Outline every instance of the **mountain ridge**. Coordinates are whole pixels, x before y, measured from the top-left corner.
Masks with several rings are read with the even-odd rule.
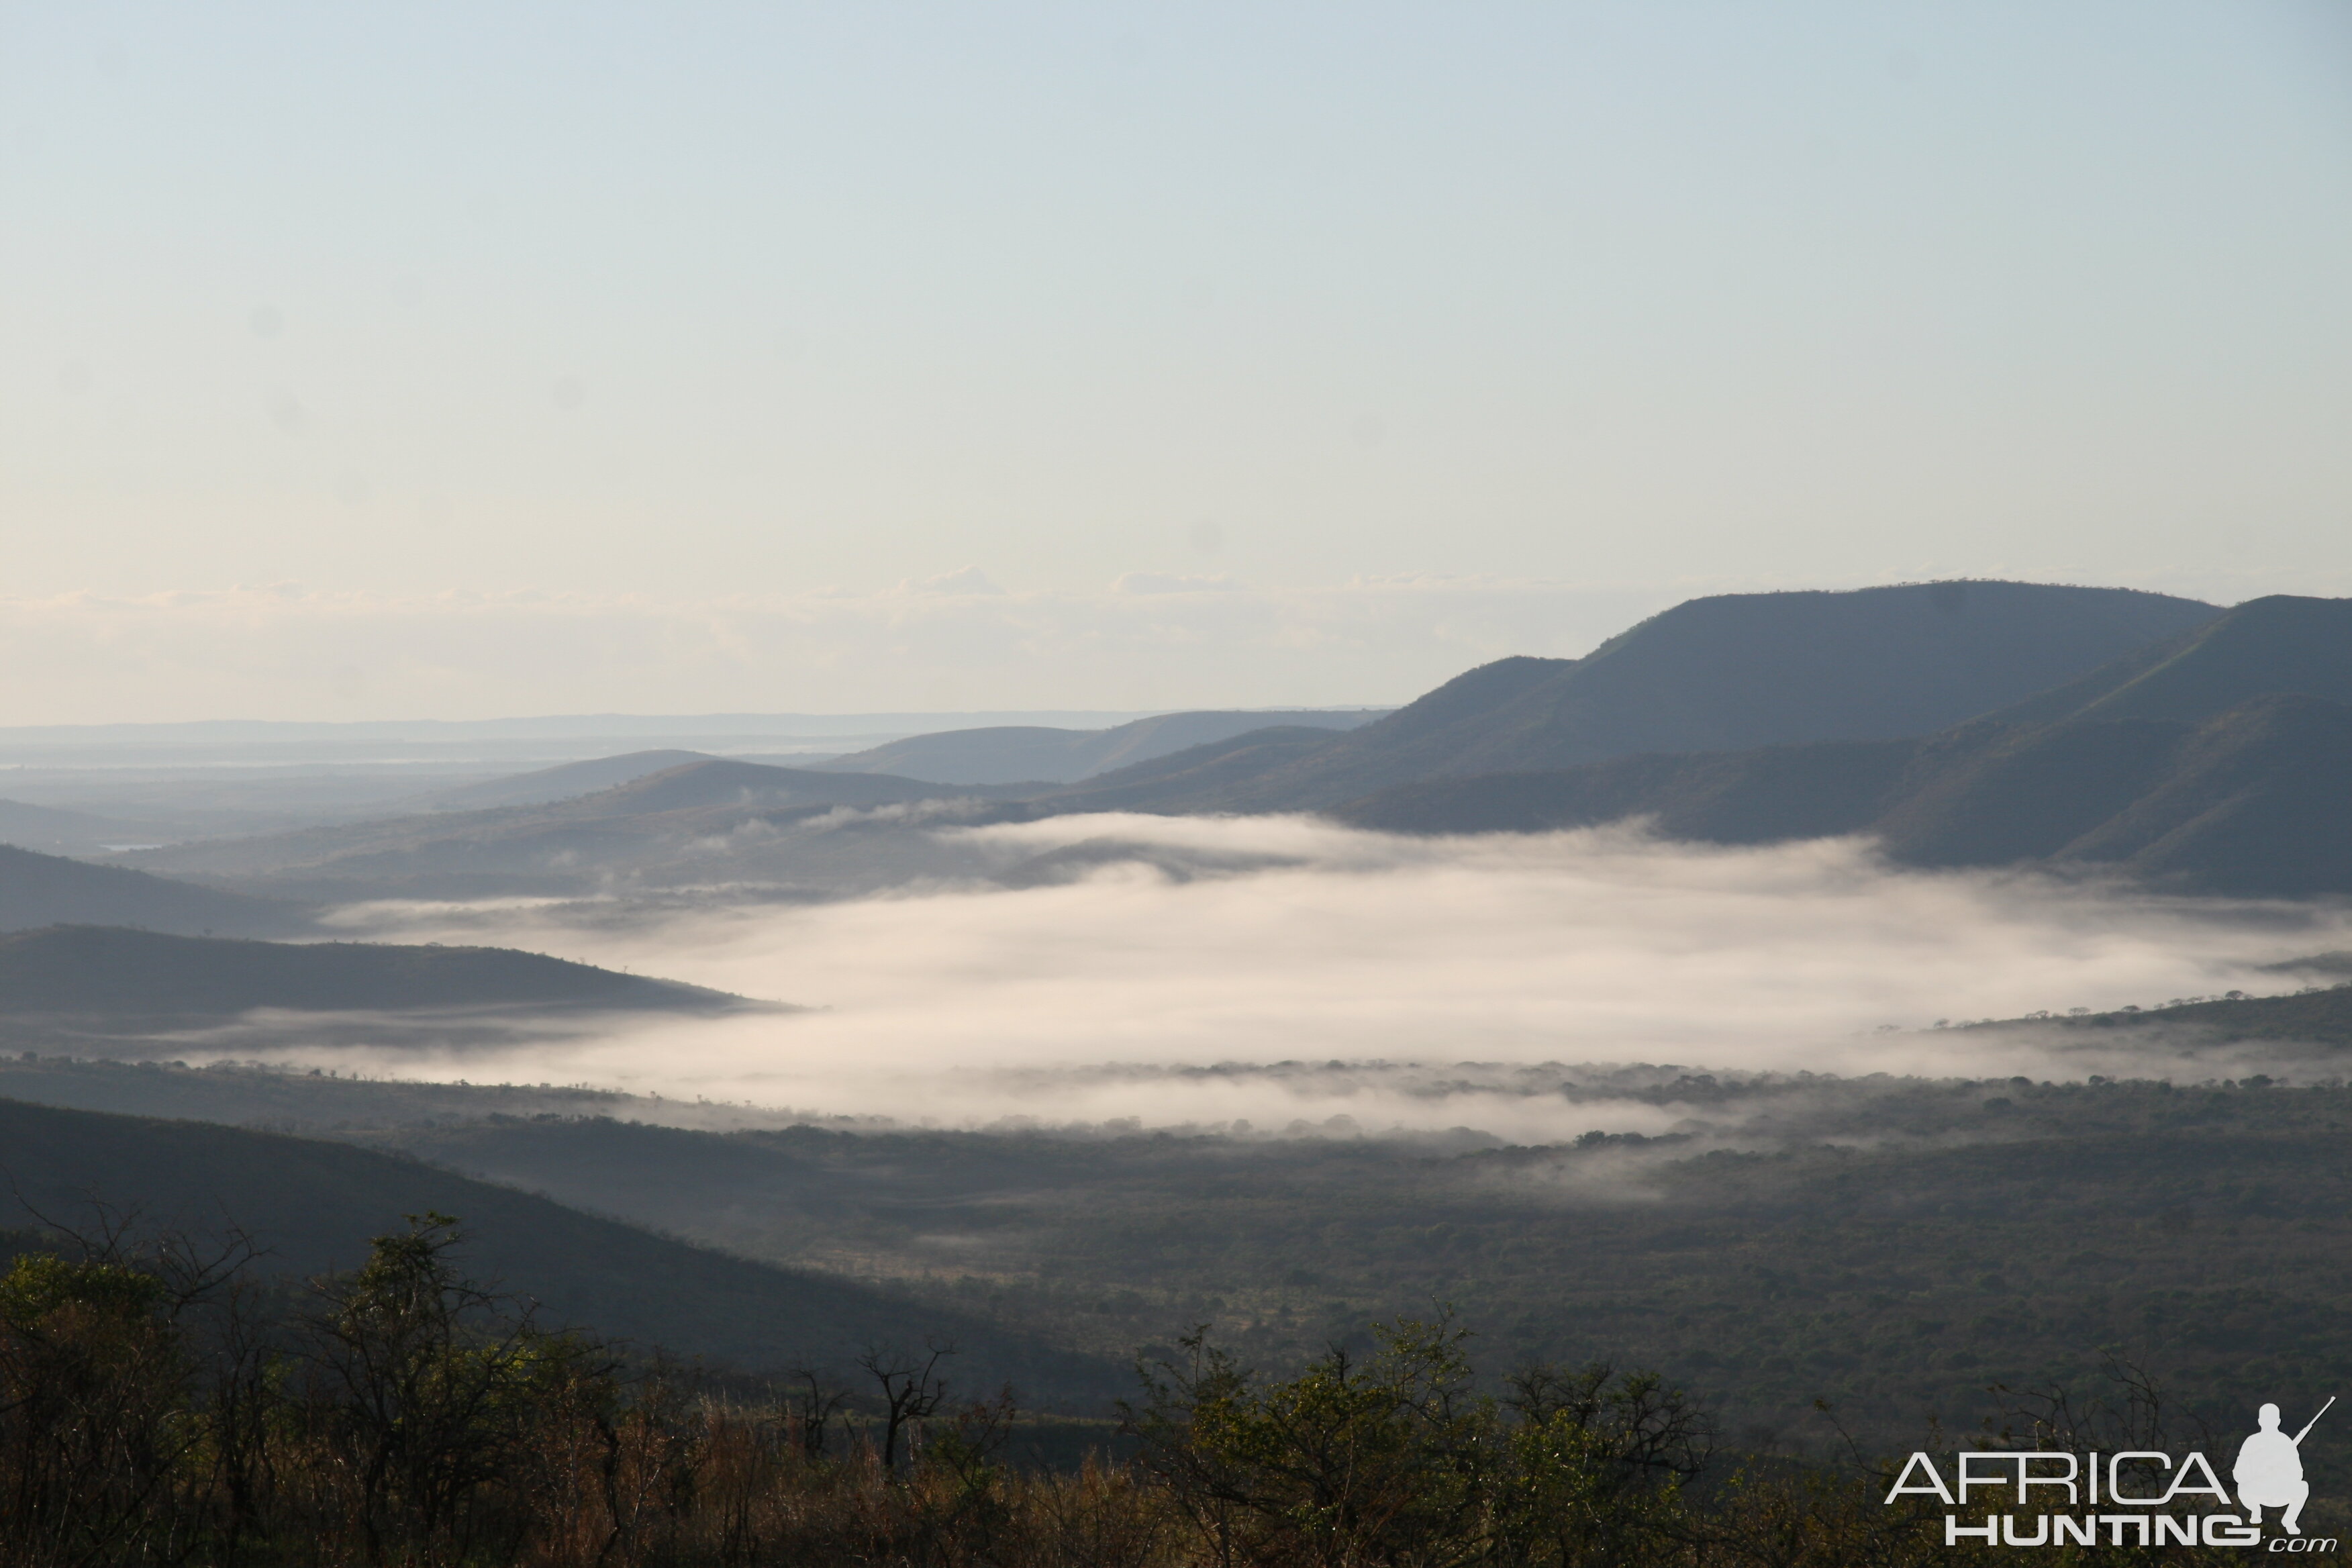
[[[1378,719],[1390,710],[1202,710],[1160,714],[1097,731],[1043,727],[987,727],[913,736],[819,764],[819,771],[887,773],[951,786],[1027,784],[1074,784],[1100,773],[1266,727],[1313,728],[1341,731]]]
[[[1528,831],[1644,816],[1667,837],[1746,843],[1867,831],[1900,863],[1945,867],[2041,864],[2099,868],[2156,885],[2242,896],[2305,897],[2352,890],[2352,703],[2279,687],[2340,685],[2352,696],[2352,602],[2272,598],[2234,607],[2216,622],[2007,710],[1916,739],[1873,742],[1820,742],[1693,755],[1656,754],[1578,768],[1430,781],[1367,795],[1331,813],[1359,826],[1420,833]],[[2284,643],[2288,658],[2263,656]]]
[[[1853,590],[1719,595],[1686,601],[1618,635],[1579,660],[1507,658],[1465,671],[1388,716],[1249,776],[1230,776],[1211,798],[1189,794],[1187,809],[1270,811],[1330,808],[1381,790],[1434,778],[1559,768],[1654,752],[1687,753],[1814,741],[1870,740],[1928,733],[2032,696],[2221,615],[2214,605],[2141,591],[1969,581]],[[1143,775],[1103,773],[1089,784],[1123,790]]]

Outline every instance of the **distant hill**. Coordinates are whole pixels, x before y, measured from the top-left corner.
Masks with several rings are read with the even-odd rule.
[[[296,904],[223,891],[176,881],[124,868],[97,865],[0,844],[0,932],[66,923],[121,925],[184,934],[281,935],[303,928],[307,911]]]
[[[842,807],[874,808],[989,795],[989,786],[945,786],[880,774],[835,773],[707,757],[562,801],[317,826],[287,833],[177,845],[140,857],[141,864],[176,874],[245,879],[320,900],[393,896],[466,897],[502,893],[574,894],[608,889],[612,878],[642,872],[739,880],[752,872],[781,831]]]
[[[2043,729],[2003,731],[1930,773],[1875,825],[1897,858],[1924,865],[1990,865],[2032,858],[2116,867],[2137,876],[2214,892],[2294,896],[2352,890],[2352,708],[2309,697],[2273,696],[2253,699],[2204,721],[2074,720]]]
[[[1285,810],[1322,808],[1421,780],[1570,767],[1643,753],[1691,753],[1801,742],[1874,740],[1924,734],[2025,700],[2119,658],[2205,624],[2221,612],[2202,603],[2135,591],[1993,582],[1954,582],[1862,590],[1726,595],[1688,601],[1616,637],[1580,660],[1511,658],[1466,672],[1391,715],[1313,750],[1224,780],[1212,799],[1185,785],[1171,793],[1185,804],[1154,807],[1140,791],[1135,804],[1148,809]],[[1115,772],[1091,783],[1118,787],[1140,780]]]
[[[1191,747],[1170,755],[1106,773],[1039,797],[1041,803],[1061,812],[1135,811],[1167,813],[1211,812],[1232,809],[1234,799],[1256,790],[1261,781],[1327,749],[1340,738],[1333,731],[1306,727],[1278,726],[1254,730],[1225,740]]]
[[[1862,831],[1875,834],[1896,860],[1928,866],[1989,866],[2036,861],[2111,868],[2145,879],[2201,891],[2281,897],[2352,891],[2352,705],[2304,691],[2352,667],[2352,602],[2265,598],[2235,608],[2212,626],[2007,711],[1922,739],[1773,747],[1716,754],[1643,756],[1582,768],[1432,781],[1371,795],[1333,814],[1360,826],[1411,832],[1526,831],[1646,816],[1669,837],[1748,843]]]
[[[434,795],[423,803],[433,810],[457,811],[551,803],[593,793],[658,772],[712,759],[701,752],[678,750],[647,750],[567,763],[458,787]]]
[[[916,802],[939,797],[940,786],[911,779],[864,773],[845,774],[720,759],[709,759],[654,773],[568,804],[572,814],[583,818],[605,818],[718,806],[867,806]]]
[[[1961,1026],[1972,1029],[2023,1029],[2055,1035],[2072,1044],[2082,1044],[2085,1033],[2130,1035],[2133,1031],[2176,1031],[2189,1026],[2221,1046],[2241,1041],[2283,1041],[2340,1048],[2352,1046],[2352,984],[2341,984],[2287,995],[2180,1001],[2148,1008],[2030,1019],[1987,1020]]]
[[[291,943],[173,935],[110,927],[62,925],[0,936],[0,1014],[160,1016],[229,1016],[261,1007],[327,1012],[497,1008],[719,1011],[745,1005],[741,999],[698,987],[612,972],[540,954],[497,948],[326,942]]]
[[[1277,711],[1192,711],[1160,715],[1099,731],[1003,726],[956,731],[911,737],[823,763],[825,771],[884,773],[948,784],[1067,783],[1272,726],[1343,731],[1381,718],[1387,709]]]
[[[1032,1400],[1091,1404],[1125,1390],[1121,1369],[1058,1349],[950,1308],[919,1305],[877,1289],[818,1274],[744,1261],[576,1211],[537,1196],[348,1145],[198,1123],[117,1116],[0,1100],[0,1174],[26,1204],[59,1218],[85,1218],[89,1199],[140,1209],[143,1222],[213,1232],[230,1223],[246,1227],[265,1247],[268,1271],[309,1275],[362,1262],[370,1237],[402,1228],[404,1215],[438,1209],[466,1222],[467,1266],[540,1302],[550,1321],[755,1371],[781,1370],[794,1363],[841,1366],[866,1342],[945,1337],[965,1352],[950,1366],[961,1388],[978,1394],[1010,1378]]]
[[[107,846],[149,840],[158,836],[152,826],[89,813],[35,805],[10,800],[0,800],[0,842],[53,854],[84,855],[105,852]]]
[[[2081,678],[1986,717],[2005,724],[2042,724],[2065,720],[2205,720],[2257,696],[2286,692],[2352,705],[2352,600],[2273,595],[2246,602],[2209,622],[2108,663]]]

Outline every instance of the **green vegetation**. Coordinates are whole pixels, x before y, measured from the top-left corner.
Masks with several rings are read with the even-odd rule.
[[[1368,1358],[1334,1348],[1289,1378],[1259,1378],[1198,1333],[1184,1340],[1181,1363],[1149,1364],[1123,1424],[1137,1456],[1046,1469],[1008,1463],[1015,1396],[902,1409],[881,1374],[864,1391],[808,1378],[803,1390],[763,1397],[615,1358],[587,1336],[547,1331],[527,1308],[467,1279],[457,1264],[455,1221],[430,1213],[377,1238],[361,1268],[275,1294],[243,1278],[235,1252],[202,1258],[170,1239],[142,1251],[120,1235],[18,1258],[0,1286],[0,1557],[28,1568],[146,1564],[936,1564],[942,1568],[1372,1568],[1912,1564],[1990,1556],[1946,1549],[1936,1512],[1881,1505],[1886,1466],[1808,1469],[1754,1458],[1716,1465],[1705,1415],[1656,1376],[1534,1364],[1518,1368],[1498,1398],[1477,1390],[1463,1330],[1444,1318],[1378,1326]],[[2031,1436],[2037,1447],[2098,1435],[2043,1420]],[[2133,1563],[2144,1553],[2092,1548],[2066,1562]]]
[[[2200,1085],[1764,1079],[1746,1083],[1664,1074],[1646,1087],[1601,1079],[1589,1092],[1688,1107],[1727,1129],[1647,1137],[1592,1134],[1559,1147],[1505,1147],[1494,1141],[839,1132],[813,1128],[717,1135],[600,1119],[493,1120],[341,1133],[755,1256],[873,1282],[1112,1358],[1140,1342],[1167,1346],[1196,1321],[1263,1365],[1297,1366],[1365,1321],[1453,1301],[1482,1326],[1492,1371],[1526,1358],[1661,1366],[1705,1394],[1739,1435],[1815,1446],[1831,1436],[1810,1405],[1827,1397],[1858,1434],[1890,1443],[1932,1416],[1968,1428],[2000,1406],[1986,1386],[2079,1380],[2115,1350],[2153,1368],[2183,1403],[2226,1423],[2249,1387],[2352,1384],[2352,1328],[2339,1304],[2352,1290],[2352,1089],[2245,1081]]]
[[[918,1342],[934,1332],[958,1343],[964,1374],[989,1383],[1013,1380],[1037,1403],[1098,1413],[1120,1385],[1118,1361],[1067,1352],[1028,1331],[950,1304],[919,1302],[894,1289],[731,1256],[512,1189],[473,1181],[405,1158],[341,1143],[203,1124],[94,1114],[0,1100],[0,1189],[43,1215],[81,1223],[94,1199],[140,1213],[148,1223],[205,1237],[232,1226],[267,1249],[272,1269],[306,1276],[354,1267],[367,1253],[368,1238],[396,1224],[403,1214],[437,1211],[467,1215],[478,1251],[509,1289],[535,1300],[551,1325],[589,1323],[614,1339],[756,1372],[846,1363],[869,1338]]]
[[[2198,1038],[2215,1047],[2249,1040],[2289,1042],[2320,1048],[2311,1053],[2323,1063],[2340,1061],[2341,1047],[2352,1045],[2352,983],[2338,982],[2326,986],[2311,986],[2293,994],[2265,997],[2232,996],[2174,1000],[2160,1006],[1976,1025],[1971,1027],[2024,1028],[2074,1044],[2114,1031],[2168,1029]],[[2283,971],[2337,973],[2341,954],[2323,954],[2299,964],[2273,966]]]
[[[935,1329],[966,1347],[962,1363],[1068,1411],[1099,1410],[1136,1346],[1171,1347],[1197,1322],[1261,1366],[1297,1368],[1367,1321],[1454,1302],[1479,1325],[1489,1373],[1527,1359],[1662,1367],[1704,1396],[1741,1440],[1816,1450],[1832,1436],[1810,1407],[1826,1397],[1852,1431],[1890,1444],[1933,1416],[1965,1430],[2000,1407],[1986,1387],[2080,1380],[2115,1351],[2153,1369],[2182,1405],[2226,1426],[2251,1388],[2352,1385],[2352,1089],[2245,1079],[2199,1085],[1822,1079],[1525,1069],[1530,1097],[1677,1107],[1690,1131],[1515,1148],[1486,1137],[974,1134],[802,1127],[722,1134],[629,1121],[652,1107],[571,1090],[352,1083],[273,1074],[3,1062],[0,1079],[112,1096],[210,1093],[364,1147],[0,1105],[0,1162],[45,1209],[99,1192],[172,1217],[234,1216],[306,1271],[342,1265],[395,1214],[434,1207],[469,1214],[499,1270],[563,1320],[753,1368],[846,1361],[869,1322],[913,1343]],[[2331,991],[2210,1009],[2343,1007],[2352,991]],[[2105,1039],[2114,1030],[2089,1017],[2032,1026]]]
[[[1526,1359],[1660,1366],[1703,1395],[1741,1439],[1817,1450],[1832,1435],[1810,1406],[1826,1397],[1856,1434],[1890,1444],[1932,1417],[1968,1429],[2000,1406],[1986,1386],[2079,1380],[2113,1350],[2153,1369],[2183,1405],[2227,1425],[2250,1388],[2352,1385],[2352,1089],[2246,1079],[2199,1085],[1754,1078],[1555,1070],[1528,1088],[1557,1101],[1644,1100],[1690,1113],[1692,1131],[1510,1148],[1494,1140],[839,1131],[813,1127],[718,1134],[628,1121],[652,1109],[575,1091],[365,1084],[268,1074],[5,1062],[0,1076],[113,1094],[249,1093],[339,1142],[0,1105],[0,1165],[47,1211],[98,1193],[193,1222],[234,1217],[303,1271],[350,1265],[364,1237],[399,1214],[434,1207],[472,1215],[487,1257],[562,1320],[753,1368],[845,1362],[871,1323],[911,1342],[937,1330],[966,1347],[962,1363],[1069,1411],[1099,1410],[1135,1346],[1170,1347],[1196,1322],[1261,1366],[1296,1368],[1370,1321],[1453,1301],[1482,1327],[1489,1373]],[[2351,991],[2276,1001],[2280,1006],[2345,1002]]]

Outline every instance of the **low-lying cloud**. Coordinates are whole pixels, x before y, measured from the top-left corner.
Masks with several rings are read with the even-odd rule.
[[[1668,1064],[1694,1073],[2214,1077],[2217,1062],[2163,1047],[2060,1050],[2045,1037],[1934,1028],[1935,1023],[2283,987],[2255,965],[2347,942],[2341,912],[2285,906],[2161,900],[2037,877],[1890,869],[1858,839],[1736,849],[1663,843],[1627,827],[1528,837],[1409,839],[1287,816],[1228,819],[1099,816],[942,831],[1008,874],[1057,850],[1093,847],[1071,880],[1036,885],[969,884],[823,905],[695,908],[632,922],[554,905],[373,907],[354,920],[394,940],[496,941],[819,1010],[709,1021],[622,1022],[574,1037],[437,1054],[430,1047],[333,1048],[332,1060],[410,1075],[596,1084],[660,1095],[964,1126],[1021,1121],[1289,1129],[1295,1122],[1370,1131],[1476,1126],[1523,1142],[1603,1131],[1662,1132],[1693,1113],[1671,1100],[1561,1093],[1577,1074],[1527,1077],[1538,1064]]]

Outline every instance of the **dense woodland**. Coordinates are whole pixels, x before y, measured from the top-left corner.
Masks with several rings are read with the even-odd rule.
[[[1335,1346],[1287,1378],[1261,1378],[1197,1331],[1138,1375],[1100,1448],[1060,1467],[1015,1462],[1022,1415],[1013,1389],[954,1395],[946,1345],[871,1347],[845,1383],[809,1371],[762,1390],[632,1362],[582,1332],[560,1331],[463,1276],[455,1221],[429,1214],[377,1240],[362,1268],[295,1286],[255,1277],[243,1249],[123,1232],[51,1237],[18,1254],[0,1284],[0,1552],[10,1564],[280,1563],[690,1564],[813,1563],[1067,1564],[1096,1568],[1264,1564],[1890,1564],[1975,1560],[1946,1547],[1935,1509],[1882,1503],[1891,1471],[1853,1449],[1834,1467],[1720,1449],[1704,1407],[1654,1374],[1526,1363],[1482,1391],[1463,1326],[1445,1317],[1377,1325],[1363,1354]],[[2029,1395],[1994,1441],[2072,1449],[2173,1441],[2151,1389],[2128,1382],[2119,1403]],[[2066,1556],[2079,1563],[2154,1560],[2138,1548],[2096,1548]],[[2172,1549],[2164,1561],[2201,1561],[2228,1550]]]
[[[1295,1369],[1335,1342],[1363,1350],[1363,1324],[1452,1304],[1482,1331],[1472,1354],[1491,1376],[1526,1360],[1657,1366],[1706,1399],[1734,1441],[1819,1457],[1837,1445],[1814,1400],[1871,1445],[1898,1444],[1930,1420],[1969,1430],[2000,1406],[1987,1386],[2081,1382],[2116,1351],[2151,1369],[2179,1403],[2221,1428],[2243,1422],[2245,1389],[2352,1386],[2351,1089],[2241,1079],[2208,1083],[1667,1079],[1649,1086],[1587,1072],[1582,1092],[1713,1100],[1743,1148],[1696,1132],[1514,1147],[1496,1140],[1098,1133],[1093,1136],[795,1128],[720,1133],[634,1122],[583,1097],[99,1064],[0,1063],[0,1092],[236,1092],[313,1116],[303,1137],[18,1107],[4,1110],[15,1163],[44,1163],[52,1213],[101,1190],[174,1217],[173,1193],[196,1186],[220,1199],[188,1217],[230,1215],[270,1235],[279,1268],[351,1267],[372,1231],[425,1206],[467,1213],[508,1285],[613,1335],[757,1370],[798,1354],[842,1362],[871,1324],[910,1339],[939,1327],[965,1346],[965,1367],[1064,1413],[1099,1414],[1138,1348],[1166,1355],[1196,1322],[1262,1367]]]

